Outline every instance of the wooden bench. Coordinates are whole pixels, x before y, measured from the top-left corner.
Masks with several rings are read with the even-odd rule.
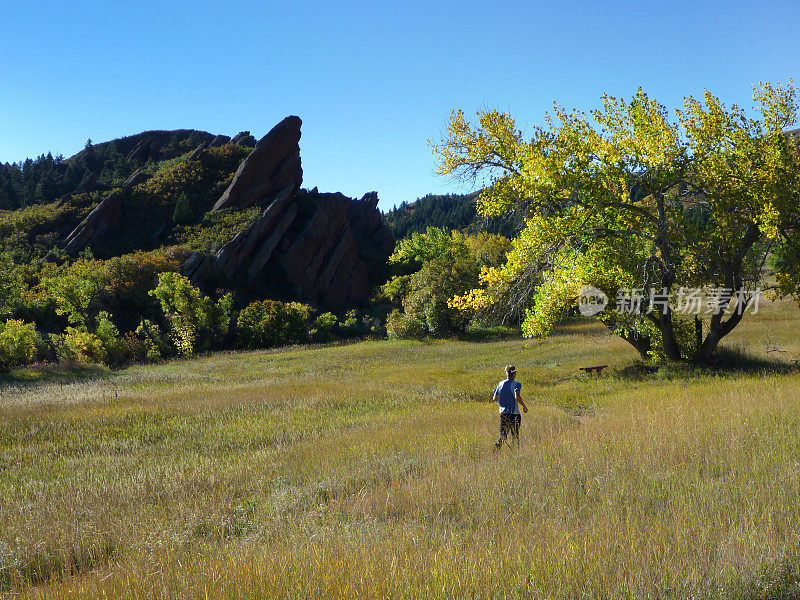
[[[602,369],[607,368],[607,365],[594,365],[596,366],[582,367],[578,369],[584,371],[590,375],[594,374],[597,376],[601,375]]]

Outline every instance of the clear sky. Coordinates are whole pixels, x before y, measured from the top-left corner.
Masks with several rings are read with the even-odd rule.
[[[73,0],[69,2],[0,0],[3,32],[0,36],[0,162],[12,162],[51,151],[69,156],[80,150],[88,137],[96,143],[150,129],[193,128],[231,136],[244,129],[259,138],[284,116],[295,113],[303,119],[302,155],[305,186],[357,196],[377,189],[383,210],[429,193],[464,192],[457,183],[434,175],[436,163],[425,140],[440,139],[450,112],[459,107],[470,113],[483,107],[512,112],[521,127],[538,123],[553,101],[585,110],[597,106],[601,93],[630,97],[639,85],[669,107],[679,106],[684,95],[701,93],[706,87],[726,101],[751,106],[751,84],[759,81],[786,82],[800,66],[800,4],[799,0],[630,2],[621,0],[564,1],[450,2],[408,0],[404,2],[282,2]]]

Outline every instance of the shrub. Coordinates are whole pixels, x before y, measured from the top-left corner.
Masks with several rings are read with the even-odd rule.
[[[289,302],[284,305],[284,315],[283,336],[286,344],[299,343],[307,342],[309,338],[309,331],[311,327],[313,310],[310,306],[297,302]]]
[[[101,339],[97,335],[90,332],[83,326],[77,328],[73,327],[67,327],[62,339],[63,343],[59,358],[63,360],[72,360],[81,363],[106,363],[108,360],[108,354]]]
[[[96,336],[100,339],[106,354],[106,358],[105,362],[112,368],[117,368],[131,363],[135,356],[135,349],[131,343],[132,339],[121,337],[119,331],[115,325],[111,320],[111,315],[105,311],[101,311],[97,318],[97,327],[95,331]]]
[[[311,324],[312,309],[307,305],[296,302],[284,303],[272,300],[255,301],[240,312],[237,322],[237,330],[240,342],[245,346],[251,348],[264,348],[308,341]]]
[[[136,336],[133,331],[128,331],[121,337],[120,341],[121,353],[124,358],[120,365],[123,366],[133,362],[144,362],[148,359],[147,354],[148,349],[143,340]]]
[[[345,318],[341,325],[344,335],[349,336],[354,336],[360,334],[360,325],[358,316],[358,312],[356,309],[352,309],[345,314]]]
[[[25,288],[20,271],[8,256],[0,254],[0,317],[5,317],[14,315],[21,302],[21,298],[24,292]]]
[[[406,274],[392,277],[389,281],[382,286],[380,290],[379,299],[385,300],[394,305],[401,305],[403,298],[410,292],[411,275]]]
[[[471,317],[469,313],[448,306],[449,299],[470,289],[476,285],[478,280],[478,266],[473,257],[462,255],[449,259],[435,258],[424,263],[423,268],[411,277],[411,291],[402,302],[406,313],[413,316],[433,335],[442,335],[454,332],[463,332]]]
[[[34,324],[12,319],[0,324],[0,370],[6,371],[12,368],[29,363],[36,358],[43,343],[41,338],[37,332]]]
[[[386,331],[384,323],[380,319],[368,315],[364,315],[361,320],[361,328],[362,334],[370,337],[374,339],[377,338],[382,338],[386,337]]]
[[[114,315],[116,323],[124,330],[134,329],[142,318],[158,318],[160,311],[159,303],[148,293],[157,286],[159,274],[163,272],[179,272],[185,258],[177,248],[163,248],[150,252],[137,252],[101,261],[104,277],[104,286],[101,296],[100,307]]]
[[[320,315],[314,320],[313,327],[309,332],[311,337],[314,341],[328,341],[332,339],[334,329],[338,326],[338,321],[335,315],[329,311]]]
[[[171,328],[172,339],[179,353],[184,356],[190,356],[198,349],[204,350],[210,348],[219,338],[227,335],[231,316],[232,296],[228,293],[216,303],[211,299],[201,294],[186,277],[178,273],[168,272],[159,274],[158,285],[150,294],[158,299]]]
[[[135,338],[140,344],[135,346],[137,360],[158,361],[170,350],[170,346],[160,328],[157,324],[145,319],[143,319],[135,331]]]
[[[459,232],[430,227],[425,234],[412,234],[411,239],[401,240],[389,260],[398,274],[380,289],[382,296],[396,304],[400,301],[408,318],[393,317],[390,328],[400,337],[419,337],[419,327],[423,334],[442,335],[464,331],[473,314],[449,306],[448,300],[478,286],[481,261],[499,262],[507,245],[500,236],[468,238]]]
[[[190,222],[194,219],[194,215],[192,209],[190,201],[186,193],[184,192],[178,197],[172,217],[173,223],[182,224]]]
[[[258,206],[240,210],[226,209],[206,213],[197,224],[180,225],[176,228],[175,237],[176,241],[198,252],[208,253],[217,252],[219,248],[253,223],[261,215],[261,210]]]
[[[424,323],[415,316],[411,314],[405,314],[396,309],[389,314],[386,323],[386,329],[388,337],[395,339],[420,339],[425,336],[427,329]]]
[[[58,267],[47,265],[43,272],[41,283],[56,303],[56,314],[66,316],[69,323],[73,325],[85,325],[89,322],[90,306],[96,299],[105,282],[102,263],[86,256],[80,258],[71,264]]]

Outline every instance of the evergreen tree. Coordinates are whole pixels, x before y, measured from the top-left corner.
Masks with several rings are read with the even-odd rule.
[[[181,194],[176,203],[172,218],[175,223],[182,224],[190,222],[195,218],[191,207],[191,203],[186,193],[185,192]]]

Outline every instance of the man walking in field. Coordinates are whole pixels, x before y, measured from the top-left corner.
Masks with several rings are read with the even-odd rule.
[[[505,369],[507,378],[499,382],[494,393],[493,400],[498,402],[500,415],[500,436],[494,447],[499,450],[507,438],[509,431],[512,436],[512,441],[518,448],[519,444],[519,431],[521,420],[520,405],[526,414],[528,410],[521,397],[521,383],[516,381],[516,369],[514,365],[507,365]]]

